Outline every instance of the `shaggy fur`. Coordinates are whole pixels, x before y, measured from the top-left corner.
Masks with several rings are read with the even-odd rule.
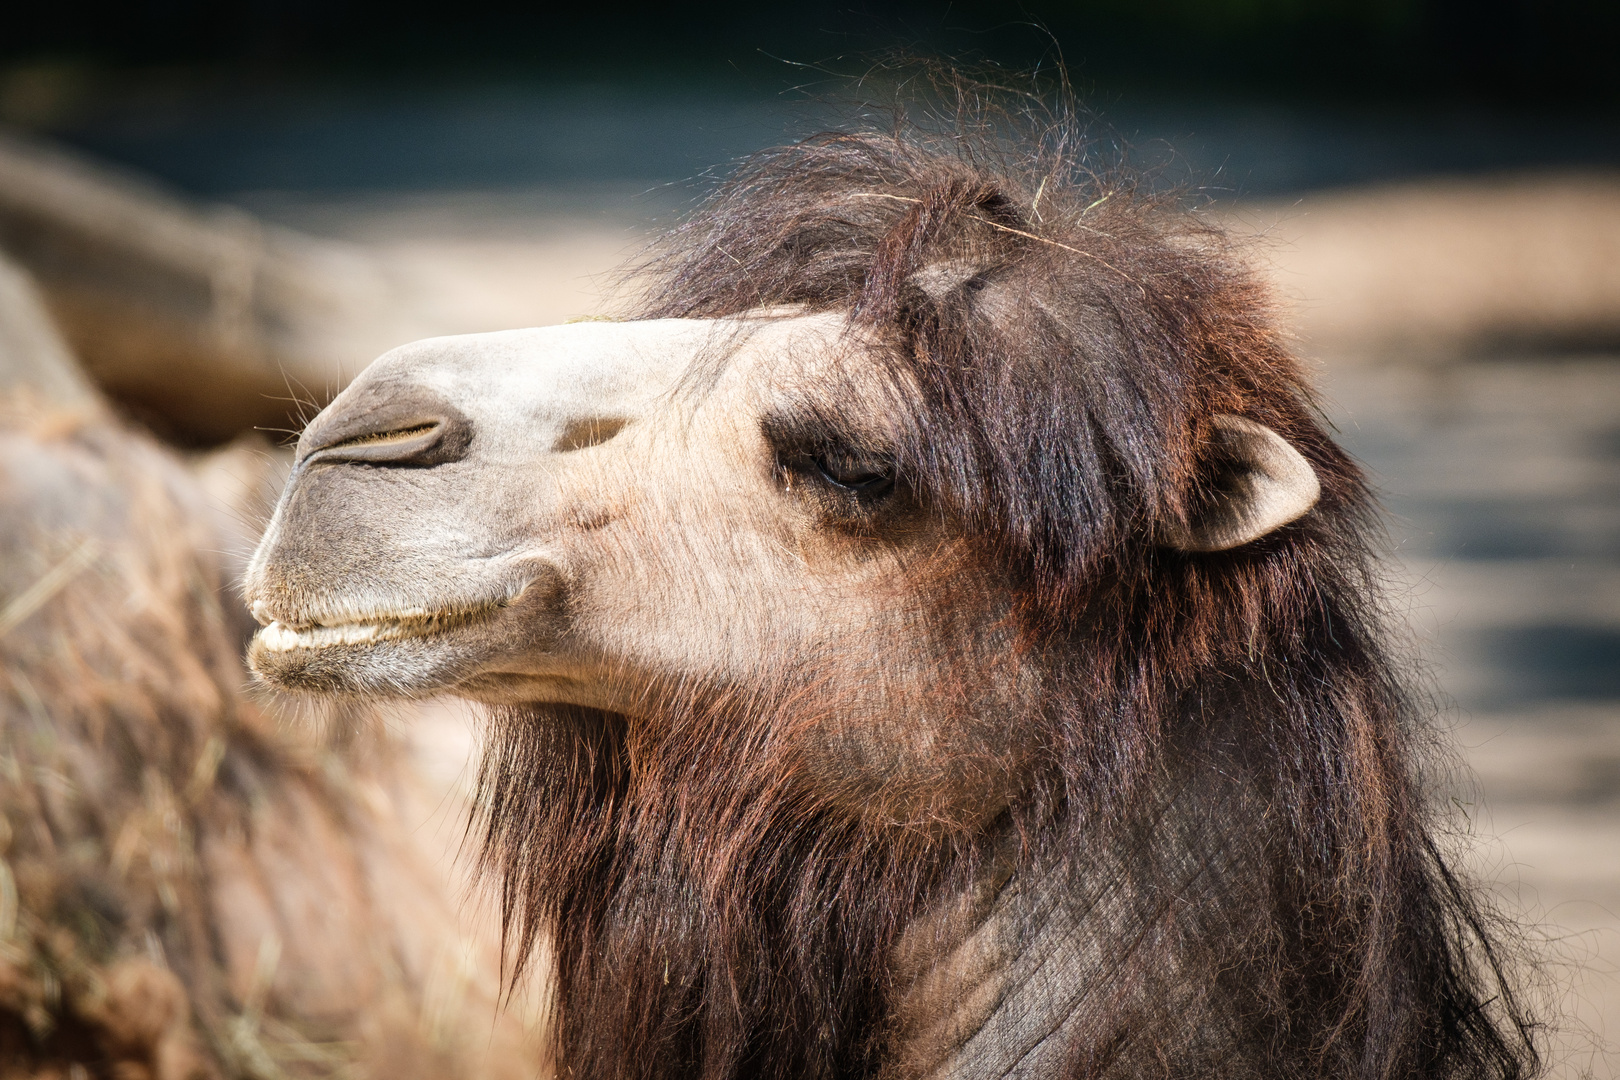
[[[914,128],[825,134],[750,158],[642,268],[649,283],[634,317],[723,317],[774,304],[841,312],[889,346],[873,355],[895,386],[913,387],[895,453],[900,475],[922,505],[972,539],[979,558],[1015,583],[1012,662],[1037,664],[1052,677],[1021,735],[1036,754],[1026,795],[988,828],[927,831],[887,827],[807,796],[781,731],[818,721],[797,711],[789,677],[764,658],[757,688],[671,687],[644,725],[589,710],[535,707],[498,714],[484,773],[486,865],[500,880],[519,958],[546,936],[555,944],[558,1058],[571,1077],[828,1077],[907,1073],[907,971],[939,966],[950,936],[941,930],[914,964],[901,934],[954,897],[1013,881],[1031,898],[1024,944],[1039,947],[1044,926],[1073,926],[1086,943],[1041,983],[1059,1001],[1066,1076],[1526,1078],[1540,1069],[1531,1024],[1514,997],[1474,896],[1444,864],[1419,767],[1426,726],[1387,648],[1374,546],[1378,523],[1363,476],[1323,429],[1302,374],[1272,323],[1262,290],[1215,233],[1190,216],[1089,171],[1071,126],[1052,123],[1027,147],[969,124],[933,136]],[[1308,517],[1235,551],[1190,555],[1155,543],[1198,512],[1220,465],[1199,455],[1213,417],[1226,412],[1265,423],[1302,451],[1321,479],[1322,500]]]
[[[242,694],[241,638],[217,555],[224,544],[196,478],[177,455],[92,405],[76,411],[38,406],[29,386],[0,388],[0,1074],[9,1080],[91,1077],[124,1080],[214,1080],[252,1077],[531,1078],[544,1063],[521,1031],[521,1011],[491,1023],[498,984],[493,941],[463,933],[427,820],[440,793],[416,778],[413,764],[372,711],[339,705],[328,717],[359,736],[322,742]],[[0,330],[16,316],[0,302]]]

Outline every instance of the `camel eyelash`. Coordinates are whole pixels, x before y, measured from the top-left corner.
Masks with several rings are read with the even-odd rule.
[[[893,453],[885,448],[861,445],[859,441],[815,418],[776,416],[762,420],[762,433],[773,448],[777,472],[786,490],[807,492],[817,500],[824,515],[835,518],[863,518],[896,491],[899,471]]]

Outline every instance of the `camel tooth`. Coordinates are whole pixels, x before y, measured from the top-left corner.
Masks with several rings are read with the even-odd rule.
[[[272,652],[282,652],[296,649],[321,648],[339,645],[364,644],[397,635],[402,628],[397,624],[390,625],[376,622],[343,624],[338,626],[316,626],[304,629],[293,629],[276,621],[259,632],[258,639],[262,647]]]

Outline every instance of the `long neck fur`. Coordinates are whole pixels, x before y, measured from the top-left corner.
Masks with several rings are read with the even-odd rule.
[[[1305,850],[1290,829],[1290,790],[1243,738],[1256,719],[1232,708],[1183,714],[1183,742],[1125,797],[1007,817],[979,843],[887,836],[844,820],[793,814],[791,788],[772,789],[772,776],[714,770],[713,761],[746,761],[738,724],[681,725],[664,750],[639,746],[621,718],[574,709],[516,709],[497,718],[485,779],[490,869],[504,880],[507,921],[520,962],[547,935],[557,964],[557,1055],[566,1075],[603,1078],[1030,1077],[1514,1077],[1533,1073],[1495,1024],[1519,1022],[1511,999],[1486,1000],[1496,971],[1469,902],[1421,832],[1381,838],[1384,851]],[[694,789],[694,774],[719,778]]]

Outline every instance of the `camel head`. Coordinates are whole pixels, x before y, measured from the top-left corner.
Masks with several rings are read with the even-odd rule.
[[[644,294],[627,319],[421,341],[383,355],[307,426],[285,491],[247,574],[258,676],[293,692],[379,696],[461,695],[489,705],[479,831],[519,966],[549,940],[560,1065],[575,1076],[1518,1075],[1512,994],[1474,961],[1476,913],[1430,841],[1410,735],[1420,724],[1383,647],[1370,498],[1357,468],[1329,438],[1256,282],[1219,234],[1194,218],[1101,182],[1058,152],[1016,167],[994,146],[908,135],[836,134],[756,157],[639,268]]]
[[[294,473],[247,576],[251,607],[263,625],[250,650],[253,669],[281,687],[324,693],[413,696],[447,692],[494,704],[563,703],[647,720],[674,691],[757,698],[764,689],[791,696],[796,715],[813,718],[795,751],[827,795],[907,821],[981,820],[1000,811],[1028,773],[1030,749],[1015,720],[1036,709],[1046,673],[1019,630],[1016,583],[961,518],[941,510],[898,458],[917,393],[881,355],[893,346],[840,315],[785,309],[727,318],[599,322],[415,342],[381,357],[308,426],[299,443]],[[1220,416],[1212,427],[1230,483],[1202,521],[1168,530],[1161,542],[1186,547],[1237,547],[1298,517],[1317,499],[1316,475],[1289,444],[1256,423]]]

